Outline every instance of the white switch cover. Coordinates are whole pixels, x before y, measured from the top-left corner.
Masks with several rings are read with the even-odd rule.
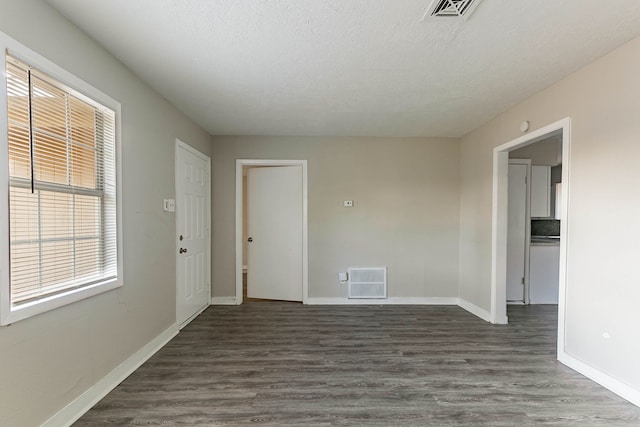
[[[339,272],[338,275],[339,282],[342,284],[346,284],[348,280],[348,276],[346,272]]]
[[[163,210],[167,212],[175,212],[176,207],[175,203],[175,199],[163,199]]]
[[[353,201],[351,200],[346,200],[343,202],[343,206],[346,207],[353,207]]]

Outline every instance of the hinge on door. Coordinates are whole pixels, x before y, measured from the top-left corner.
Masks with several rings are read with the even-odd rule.
[[[525,277],[522,277],[522,283],[524,286],[525,282]]]
[[[528,183],[528,179],[525,175],[525,177],[524,180],[526,185]]]

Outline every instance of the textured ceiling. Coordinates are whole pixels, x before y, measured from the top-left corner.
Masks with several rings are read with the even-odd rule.
[[[90,35],[181,110],[213,135],[462,136],[520,101],[560,79],[607,52],[640,34],[640,0],[483,0],[466,22],[450,18],[421,20],[430,0],[47,0],[53,6]]]

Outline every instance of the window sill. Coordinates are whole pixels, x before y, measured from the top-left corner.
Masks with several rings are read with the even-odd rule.
[[[78,289],[73,290],[36,301],[15,307],[5,306],[1,306],[0,326],[5,326],[20,320],[29,318],[91,297],[120,287],[122,286],[122,280],[116,278]]]

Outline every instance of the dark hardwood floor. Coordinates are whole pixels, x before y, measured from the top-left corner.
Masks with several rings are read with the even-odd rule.
[[[555,360],[557,306],[509,306],[510,325],[489,325],[458,307],[432,306],[304,306],[298,303],[250,301],[240,306],[212,306],[190,324],[175,338],[78,421],[76,425],[248,425],[511,426],[536,425],[559,426],[640,426],[640,409],[625,401]]]

